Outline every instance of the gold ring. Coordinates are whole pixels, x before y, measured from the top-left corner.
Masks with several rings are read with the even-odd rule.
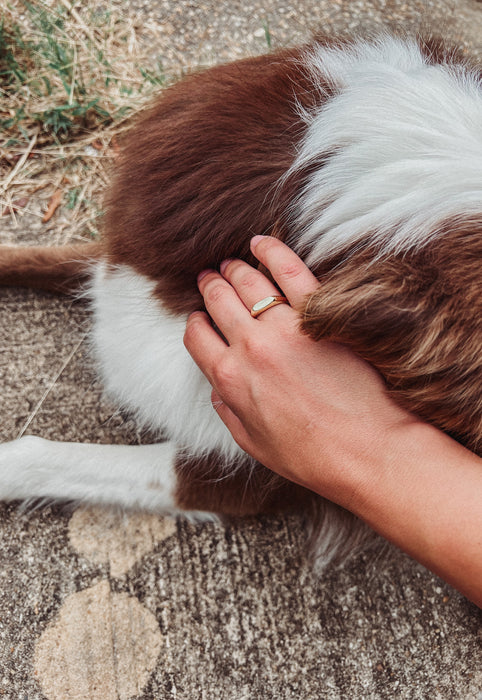
[[[269,296],[254,304],[251,310],[251,317],[255,318],[268,309],[276,305],[285,303],[287,304],[289,303],[286,297],[282,296]]]

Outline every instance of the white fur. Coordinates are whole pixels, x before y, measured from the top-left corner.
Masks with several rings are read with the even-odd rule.
[[[304,57],[317,85],[327,79],[337,93],[317,111],[300,111],[308,127],[289,175],[324,155],[333,154],[311,177],[291,213],[295,229],[302,235],[291,244],[313,264],[348,245],[363,244],[368,238],[383,250],[401,250],[424,244],[436,232],[438,224],[449,217],[482,212],[482,89],[470,72],[426,64],[416,44],[388,38],[373,44],[360,43],[345,49],[318,48]],[[119,404],[134,412],[141,423],[168,438],[170,442],[146,446],[118,446],[53,443],[37,438],[26,438],[0,446],[0,499],[39,497],[97,502],[175,513],[175,459],[178,448],[197,456],[216,451],[222,454],[229,468],[243,454],[211,406],[211,388],[182,345],[186,318],[169,314],[152,294],[156,285],[124,265],[113,270],[99,263],[95,265],[90,294],[94,317],[92,343],[104,385]],[[326,563],[342,545],[351,546],[360,535],[350,533],[353,524],[333,526],[327,509],[327,540],[318,546]]]
[[[153,294],[155,284],[125,266],[107,270],[105,264],[99,263],[92,267],[93,278],[89,294],[94,314],[91,340],[101,376],[107,389],[120,404],[135,413],[140,423],[170,439],[154,445],[128,446],[52,442],[31,436],[0,445],[0,500],[22,499],[69,500],[87,503],[99,503],[151,510],[168,514],[181,513],[176,504],[176,457],[181,449],[189,454],[201,456],[215,450],[224,456],[228,468],[241,455],[245,456],[213,409],[211,402],[211,387],[185,349],[183,340],[186,318],[168,315]],[[215,520],[214,514],[197,512],[184,514],[197,520]]]
[[[171,513],[176,512],[175,497],[176,476],[173,468],[177,448],[171,443],[137,446],[67,443],[69,442],[52,442],[38,437],[29,436],[0,445],[0,500],[43,498],[47,500],[54,499],[119,505],[123,507],[148,509]]]
[[[102,263],[96,268],[90,292],[94,316],[94,323],[92,340],[100,374],[108,393],[122,406],[135,413],[140,423],[166,436],[188,452],[199,456],[215,450],[222,454],[228,463],[244,454],[214,410],[211,403],[211,387],[183,345],[186,317],[171,315],[163,309],[160,301],[153,296],[155,284],[126,266],[108,270]]]
[[[471,72],[444,65],[430,66],[415,43],[388,37],[371,44],[361,42],[350,48],[318,48],[304,57],[317,84],[327,77],[337,94],[315,112],[301,112],[308,128],[290,172],[296,171],[324,154],[334,153],[311,177],[291,212],[295,228],[301,235],[292,244],[297,251],[306,255],[308,264],[314,264],[351,245],[364,244],[368,239],[382,251],[397,251],[426,244],[437,232],[437,227],[447,218],[480,213],[482,209],[482,87]]]

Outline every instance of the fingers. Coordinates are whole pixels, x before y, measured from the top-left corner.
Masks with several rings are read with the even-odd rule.
[[[211,398],[213,406],[219,416],[233,436],[236,442],[246,451],[249,449],[250,442],[249,437],[245,429],[243,424],[239,418],[221,398],[215,389],[213,389]]]
[[[299,257],[286,245],[277,239],[269,236],[255,236],[251,242],[251,249],[256,258],[266,266],[289,301],[291,306],[298,309],[303,305],[307,295],[313,293],[320,286],[317,279]]]
[[[294,312],[288,305],[280,304],[263,312],[257,320],[252,318],[249,311],[254,304],[268,296],[279,295],[279,289],[259,271],[241,260],[226,260],[221,267],[222,275],[213,271],[205,271],[198,279],[198,286],[203,296],[208,313],[230,345],[253,331],[260,321],[276,318],[277,323],[283,318],[292,318]],[[294,308],[301,308],[307,295],[319,288],[318,281],[297,255],[289,248],[278,240],[270,237],[256,236],[252,242],[253,253],[267,267]],[[190,317],[186,330],[185,343],[188,350],[213,385],[216,368],[223,360],[227,346],[211,325],[206,314],[195,314]]]
[[[242,261],[238,260],[227,261],[221,266],[225,277],[217,273],[210,271],[198,278],[198,286],[203,297],[207,312],[226,339],[231,344],[253,332],[253,323],[260,323],[251,317],[250,309],[254,303],[270,295],[279,295],[277,288],[261,273]],[[268,315],[282,306],[280,305],[267,311],[263,315]],[[290,309],[286,304],[284,309]]]
[[[239,336],[246,331],[246,324],[253,320],[250,315],[245,305],[238,295],[234,287],[218,273],[213,271],[209,271],[200,275],[198,279],[198,287],[203,297],[205,306],[209,315],[226,339],[231,343]]]
[[[227,345],[212,326],[208,316],[202,312],[195,312],[189,316],[186,325],[184,336],[184,345],[194,360],[201,370],[206,376],[212,386],[215,381],[214,377],[217,368],[220,364],[227,349]]]
[[[239,396],[240,392],[236,387],[237,372],[232,372],[228,356],[229,349],[210,324],[209,318],[204,312],[195,312],[189,316],[184,336],[184,343],[186,348],[207,378],[213,388],[211,395],[212,405],[233,436],[236,442],[245,450],[250,446],[249,436],[240,418],[234,413],[218,391],[218,385],[228,388],[228,396],[231,390]]]
[[[246,308],[250,310],[254,304],[269,296],[280,296],[280,291],[263,273],[241,260],[230,260],[224,262],[221,266],[221,272],[223,276],[234,288],[237,294],[242,301]]]

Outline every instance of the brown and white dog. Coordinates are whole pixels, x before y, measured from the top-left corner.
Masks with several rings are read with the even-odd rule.
[[[394,399],[481,455],[482,449],[482,89],[481,74],[440,44],[384,36],[374,41],[314,41],[308,46],[225,65],[187,78],[168,90],[138,123],[129,139],[108,198],[103,242],[63,248],[1,249],[0,282],[69,292],[87,277],[93,316],[92,342],[101,376],[110,396],[166,441],[140,447],[54,443],[31,437],[0,445],[0,499],[46,498],[105,503],[170,513],[243,515],[296,509],[311,517],[320,563],[347,553],[363,535],[361,525],[320,498],[269,473],[240,450],[212,408],[209,385],[182,346],[186,316],[202,304],[195,282],[198,272],[235,256],[253,262],[248,245],[252,235],[277,233],[305,259],[322,284],[308,301],[302,319],[303,329],[315,338],[328,337],[345,343],[380,370]]]

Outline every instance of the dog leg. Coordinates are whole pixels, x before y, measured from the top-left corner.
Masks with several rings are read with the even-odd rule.
[[[0,445],[0,500],[34,500],[38,498],[47,500],[74,501],[85,503],[115,505],[127,508],[136,508],[167,513],[178,511],[175,501],[176,481],[175,466],[177,447],[171,442],[148,445],[134,446],[53,442],[37,437],[28,436]]]
[[[87,242],[83,244],[75,244],[56,247],[44,246],[23,247],[7,246],[0,246],[0,286],[15,286],[26,287],[66,294],[76,292],[89,277],[89,268],[91,263],[101,257],[103,253],[103,245],[99,242]]]
[[[140,509],[167,515],[182,515],[205,521],[217,520],[219,514],[235,517],[268,513],[304,512],[310,524],[309,549],[318,569],[322,569],[333,560],[343,560],[351,553],[371,543],[374,537],[372,531],[349,514],[313,494],[270,473],[259,465],[222,475],[215,460],[185,457],[174,442],[133,446],[53,442],[37,437],[25,437],[0,445],[0,500],[45,501],[58,501],[117,506],[128,509]]]

